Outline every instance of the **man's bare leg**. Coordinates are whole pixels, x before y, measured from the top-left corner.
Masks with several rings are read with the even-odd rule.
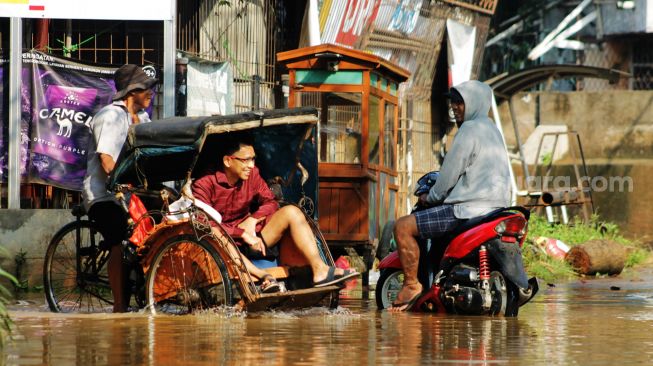
[[[255,265],[244,255],[242,255],[236,247],[232,245],[228,245],[229,254],[234,258],[238,258],[240,256],[248,272],[259,279],[263,278],[268,273],[262,269],[259,268]],[[222,235],[220,231],[216,228],[212,228],[212,230],[216,236],[220,237]]]
[[[253,275],[259,279],[263,278],[268,273],[264,270],[259,268],[250,261],[245,255],[241,255],[241,258],[248,272]],[[229,244],[229,251],[232,256],[236,256],[240,255],[239,251],[233,246]]]
[[[406,303],[422,292],[422,286],[419,282],[417,276],[419,261],[419,247],[415,238],[419,235],[416,220],[414,215],[407,215],[398,219],[395,224],[394,233],[400,259],[404,273],[404,281],[402,289],[399,292],[395,301],[396,304]],[[397,312],[407,310],[408,305],[402,305],[404,306],[392,307],[387,310]]]
[[[287,205],[280,209],[271,216],[269,221],[262,230],[261,235],[268,246],[276,245],[288,229],[290,235],[296,245],[309,262],[313,272],[313,283],[324,280],[328,276],[329,267],[323,261],[319,254],[315,237],[302,211],[294,205]],[[335,271],[335,275],[341,275],[345,272],[338,267]]]
[[[126,312],[128,304],[126,304],[125,293],[125,277],[122,258],[123,254],[123,249],[121,244],[111,246],[108,263],[108,277],[114,300],[113,312],[116,313]]]

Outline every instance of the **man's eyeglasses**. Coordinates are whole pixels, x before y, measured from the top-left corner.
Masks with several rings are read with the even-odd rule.
[[[250,163],[255,163],[255,161],[256,157],[245,158],[241,158],[231,155],[230,158],[235,159],[246,165]]]

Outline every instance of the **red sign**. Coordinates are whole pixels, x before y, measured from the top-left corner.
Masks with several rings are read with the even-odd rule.
[[[378,12],[380,4],[380,0],[349,0],[342,20],[340,26],[338,34],[336,38],[336,42],[342,45],[353,46],[367,25],[374,21]]]

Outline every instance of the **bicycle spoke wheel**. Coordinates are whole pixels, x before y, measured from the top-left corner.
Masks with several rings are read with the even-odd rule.
[[[233,301],[231,283],[226,270],[225,264],[214,248],[207,242],[203,240],[199,241],[190,236],[178,236],[170,239],[162,245],[160,250],[155,256],[149,271],[147,283],[147,295],[150,308],[153,313],[160,312],[172,314],[186,314],[198,311],[211,309],[223,305],[232,305]]]
[[[101,234],[96,231],[92,223],[88,221],[71,222],[57,232],[48,246],[44,262],[43,277],[45,294],[50,309],[55,312],[82,312],[91,313],[112,311],[113,298],[108,281],[107,270],[108,250],[100,250]],[[79,254],[76,244],[79,235]]]

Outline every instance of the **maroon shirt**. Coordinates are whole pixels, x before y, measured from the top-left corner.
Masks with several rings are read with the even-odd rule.
[[[272,192],[260,175],[258,168],[254,167],[248,180],[240,180],[234,185],[229,185],[225,173],[219,171],[214,174],[210,174],[196,180],[192,185],[192,190],[194,197],[211,206],[222,215],[222,225],[230,236],[239,239],[244,231],[236,226],[249,217],[260,218],[267,218],[256,226],[256,231],[260,232],[272,214],[276,212],[279,207]]]

